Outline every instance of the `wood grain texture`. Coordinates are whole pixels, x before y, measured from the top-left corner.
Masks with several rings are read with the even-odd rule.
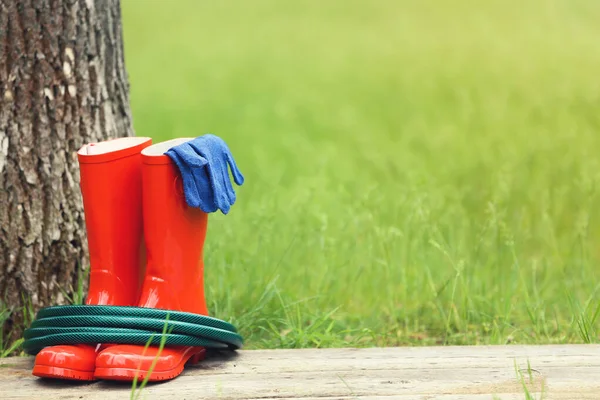
[[[326,349],[241,351],[232,356],[217,354],[196,366],[187,367],[184,373],[175,380],[146,387],[140,397],[147,399],[335,399],[367,399],[372,400],[403,399],[481,400],[504,399],[525,399],[524,384],[535,399],[600,399],[600,345],[553,345],[549,346],[502,346]],[[31,376],[32,358],[9,358],[0,360],[0,399],[127,399],[130,394],[130,385],[107,382],[84,384],[41,380]]]

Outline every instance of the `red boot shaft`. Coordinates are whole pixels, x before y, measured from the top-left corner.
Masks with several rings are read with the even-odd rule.
[[[181,178],[176,166],[167,156],[143,156],[143,199],[144,237],[147,248],[147,257],[146,274],[139,307],[159,308],[208,315],[204,293],[203,249],[207,226],[207,214],[199,209],[191,208],[185,202]]]
[[[86,304],[93,305],[137,305],[141,291],[141,284],[144,274],[145,252],[143,238],[143,225],[141,209],[142,201],[142,165],[140,152],[152,143],[149,138],[124,138],[136,142],[142,142],[132,147],[126,148],[120,151],[98,154],[84,154],[81,150],[78,154],[80,164],[81,184],[85,214],[91,268],[90,273],[90,282]],[[108,145],[113,140],[94,146],[95,150],[102,145]]]

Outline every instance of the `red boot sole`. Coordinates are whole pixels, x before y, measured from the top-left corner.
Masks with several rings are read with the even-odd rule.
[[[83,371],[72,369],[56,367],[44,365],[34,365],[32,372],[33,375],[39,377],[44,378],[61,379],[66,380],[89,381],[95,381],[94,371]]]
[[[139,370],[122,368],[97,368],[94,376],[96,379],[120,381],[126,381],[131,382],[135,380],[137,375],[137,380],[140,384],[148,375],[148,371]],[[169,371],[154,372],[150,373],[149,382],[154,382],[170,380],[180,375],[184,368],[183,365],[181,365]]]
[[[97,367],[93,376],[97,379],[123,381],[133,381],[137,378],[138,382],[141,382],[146,379],[149,371],[145,370],[124,368],[103,368]],[[173,369],[165,371],[152,371],[149,376],[148,382],[158,382],[172,379],[180,375],[183,371],[186,364],[190,365],[195,364],[204,359],[205,353],[204,348],[201,352],[191,355],[187,360],[185,359]]]

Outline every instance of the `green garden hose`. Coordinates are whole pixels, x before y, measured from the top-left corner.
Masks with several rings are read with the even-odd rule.
[[[25,331],[23,349],[27,354],[34,355],[45,347],[66,344],[89,344],[106,343],[117,344],[158,345],[162,342],[166,346],[198,346],[209,348],[235,350],[242,347],[243,339],[232,324],[215,318],[191,313],[139,307],[82,305],[80,306],[54,306],[40,310],[30,328]]]

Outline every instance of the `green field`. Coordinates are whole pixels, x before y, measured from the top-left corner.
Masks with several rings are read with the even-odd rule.
[[[211,314],[237,323],[250,348],[507,343],[599,342],[600,300],[600,3],[594,0],[470,1],[335,0],[319,1],[123,1],[126,56],[136,134],[157,140],[214,133],[227,141],[246,180],[230,215],[211,214],[205,253],[207,295]]]

